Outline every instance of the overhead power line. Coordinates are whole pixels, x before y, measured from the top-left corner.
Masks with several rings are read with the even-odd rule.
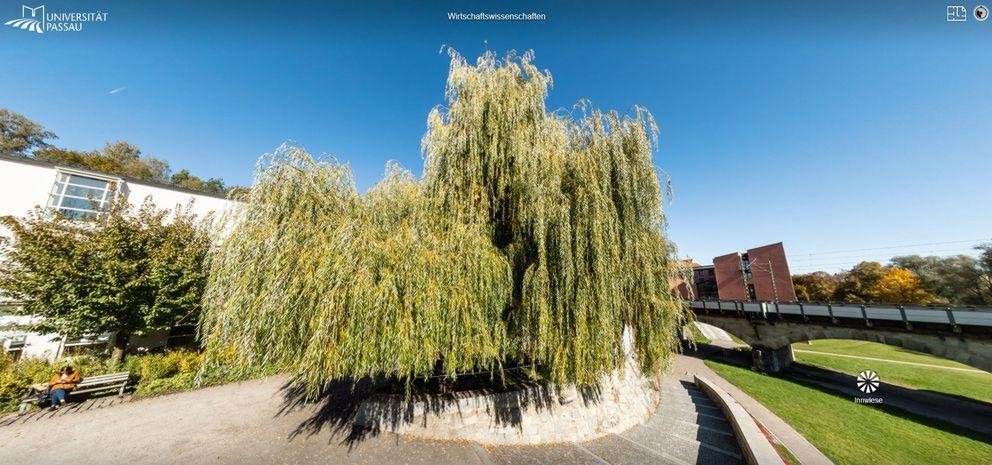
[[[861,261],[870,260],[886,260],[899,256],[919,255],[924,256],[942,256],[965,255],[973,256],[978,254],[976,250],[969,248],[951,248],[935,250],[931,249],[901,252],[894,256],[891,252],[878,252],[861,254],[838,256],[820,257],[812,260],[807,256],[788,256],[790,265],[795,264],[799,265],[806,264],[816,265],[822,261],[855,260]]]
[[[992,238],[980,238],[980,239],[953,241],[934,242],[926,243],[908,244],[892,246],[839,250],[823,252],[811,252],[813,253],[795,252],[788,255],[798,257],[804,256],[805,257],[811,256],[835,254],[839,253],[884,250],[940,245],[970,243],[977,243],[987,241],[992,241]]]
[[[790,261],[789,267],[791,272],[796,273],[801,273],[815,271],[823,271],[827,268],[846,267],[853,266],[866,261],[884,262],[888,262],[891,257],[887,258],[877,258],[863,257],[859,259],[852,259],[844,261],[831,262],[803,263],[800,261]],[[961,253],[950,253],[948,254],[931,254],[931,256],[936,256],[940,258],[947,258],[960,255],[975,256]]]

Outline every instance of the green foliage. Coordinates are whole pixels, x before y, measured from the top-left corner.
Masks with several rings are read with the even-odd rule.
[[[873,290],[885,274],[885,267],[877,262],[866,262],[860,263],[845,273],[841,274],[839,283],[835,292],[834,299],[839,301],[852,302],[872,302],[874,297]]]
[[[144,155],[139,148],[125,141],[109,143],[100,151],[84,152],[53,147],[40,148],[33,153],[34,158],[45,161],[138,179],[138,180],[169,184],[182,188],[217,195],[225,195],[228,189],[222,180],[214,178],[205,181],[184,169],[172,175],[168,162],[151,156]]]
[[[945,302],[960,305],[992,305],[992,299],[987,299],[983,292],[981,282],[984,274],[978,259],[965,255],[960,255],[945,257],[911,255],[894,257],[890,260],[893,265],[910,270],[919,277],[924,286],[938,296]]]
[[[18,404],[26,391],[26,387],[32,382],[30,377],[26,375],[18,368],[13,360],[5,353],[0,353],[0,412],[16,410]]]
[[[205,181],[198,177],[191,174],[188,170],[184,169],[171,176],[170,182],[177,187],[219,195],[227,194],[229,190],[221,179],[211,178]]]
[[[33,150],[48,147],[47,139],[56,139],[56,135],[39,124],[19,114],[0,108],[0,154],[26,156]]]
[[[46,382],[64,365],[72,365],[84,378],[114,372],[127,371],[131,372],[131,385],[135,387],[135,394],[139,396],[150,396],[236,381],[245,377],[271,374],[271,371],[256,370],[246,372],[234,369],[224,364],[229,359],[222,356],[221,363],[208,369],[202,369],[203,354],[185,349],[158,354],[129,356],[123,365],[115,367],[110,361],[90,356],[74,356],[51,363],[43,359],[23,359],[15,362],[5,354],[0,354],[0,413],[15,411],[31,384]]]
[[[200,353],[184,350],[180,350],[159,354],[153,354],[127,358],[123,371],[129,371],[134,380],[141,383],[145,383],[186,373],[196,374],[200,369],[202,361]]]
[[[656,129],[651,115],[639,108],[632,117],[586,109],[578,119],[545,110],[544,101],[552,79],[532,64],[530,55],[499,60],[489,52],[473,67],[453,52],[445,109],[431,112],[424,141],[425,175],[422,181],[391,164],[384,179],[363,197],[356,192],[349,168],[331,160],[315,160],[302,149],[287,147],[261,160],[255,182],[230,225],[231,234],[213,255],[201,329],[208,351],[208,367],[213,352],[230,351],[240,367],[277,367],[289,369],[312,393],[331,380],[344,377],[390,376],[409,381],[439,372],[452,378],[461,372],[499,368],[507,361],[531,363],[539,374],[561,383],[589,384],[622,365],[624,327],[632,328],[637,357],[645,371],[662,371],[677,346],[676,331],[685,319],[682,303],[669,292],[669,281],[679,273],[673,245],[663,236],[662,188],[651,159]]]
[[[43,332],[55,332],[72,336],[116,332],[115,345],[119,356],[130,335],[156,329],[166,329],[184,319],[195,321],[206,280],[204,261],[209,243],[207,230],[188,209],[159,210],[148,200],[136,211],[124,200],[114,203],[109,212],[84,221],[71,220],[38,208],[23,219],[8,217],[0,218],[0,222],[14,233],[15,241],[1,250],[0,288],[6,298],[26,302],[16,312],[42,317],[31,329]]]
[[[980,274],[978,287],[984,303],[987,305],[992,305],[992,243],[987,243],[974,248],[980,252],[979,260]]]

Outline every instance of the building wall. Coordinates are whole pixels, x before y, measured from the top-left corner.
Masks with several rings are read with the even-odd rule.
[[[21,218],[36,206],[46,207],[60,168],[51,164],[29,160],[11,159],[4,157],[0,159],[0,217],[9,215]],[[120,184],[119,195],[125,195],[130,204],[139,205],[148,197],[159,208],[174,209],[179,205],[191,205],[192,212],[203,219],[212,213],[216,219],[232,205],[231,201],[219,197],[156,185],[117,178]],[[32,317],[7,315],[0,312],[0,339],[27,334],[27,339],[21,353],[22,357],[56,358],[62,355],[64,338],[57,334],[38,334],[17,330],[12,326],[28,323]],[[155,345],[160,339],[164,344],[165,336],[155,336],[147,340],[135,339],[135,343],[144,347]],[[0,226],[0,238],[11,238],[12,234],[7,228]],[[98,173],[91,173],[100,177],[116,177]],[[77,173],[86,173],[86,171],[65,168]]]
[[[715,270],[714,266],[704,266],[694,268],[693,273],[693,295],[698,299],[718,299],[717,288],[717,284]]]
[[[733,253],[713,258],[713,261],[716,278],[718,295],[720,300],[747,300],[747,296],[745,292],[745,285],[741,269],[741,257],[739,253]]]
[[[53,168],[30,164],[14,162],[0,159],[0,216],[12,215],[22,217],[36,205],[46,205],[49,193],[56,179],[56,172]],[[0,237],[10,237],[10,231],[6,228],[0,225]]]
[[[0,157],[0,216],[12,215],[21,218],[36,206],[47,207],[50,193],[59,171],[58,167],[50,164],[28,160],[14,160]],[[122,186],[120,193],[126,196],[129,202],[136,205],[141,204],[147,196],[160,208],[175,209],[177,205],[187,206],[192,200],[192,211],[202,218],[211,213],[221,214],[231,204],[229,200],[219,197],[124,179],[120,179]],[[0,225],[0,236],[9,237],[10,231]],[[70,169],[74,172],[87,173],[83,170]],[[108,177],[106,174],[92,173],[97,176]]]
[[[769,301],[793,301],[797,300],[782,242],[747,250],[752,274],[751,283],[755,286],[755,299]],[[774,284],[772,278],[774,274]]]

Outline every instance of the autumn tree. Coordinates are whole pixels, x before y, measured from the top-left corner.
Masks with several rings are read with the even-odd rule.
[[[874,290],[886,271],[884,266],[877,262],[873,262],[865,261],[860,263],[849,270],[840,274],[838,279],[840,279],[834,294],[833,300],[849,302],[871,302],[874,298]]]
[[[871,302],[925,305],[939,303],[940,299],[924,288],[920,279],[910,270],[899,267],[889,267],[881,277],[870,290]]]
[[[833,300],[838,284],[838,280],[834,275],[821,271],[798,275],[792,277],[797,297],[800,301],[812,301],[823,302]]]
[[[205,226],[185,207],[173,211],[157,209],[149,200],[136,209],[122,200],[113,204],[109,212],[80,220],[75,220],[38,208],[22,219],[8,216],[0,219],[0,224],[12,230],[14,241],[0,249],[0,296],[25,302],[20,313],[42,317],[30,328],[42,332],[56,332],[73,336],[113,332],[112,358],[116,363],[121,360],[131,337],[156,329],[166,329],[182,321],[192,323],[196,321],[206,280],[204,261],[209,243]]]
[[[479,370],[492,370],[498,378],[505,363],[521,363],[533,375],[557,382],[589,385],[623,365],[625,327],[633,339],[633,354],[647,373],[663,371],[677,347],[676,331],[684,322],[684,306],[668,287],[677,270],[674,246],[664,237],[663,192],[652,158],[657,128],[648,112],[639,109],[629,116],[585,108],[576,118],[544,107],[552,76],[534,66],[530,54],[500,59],[488,52],[473,66],[453,52],[444,105],[431,112],[422,144],[425,162],[423,180],[392,164],[383,180],[363,196],[357,192],[349,168],[331,159],[315,159],[299,148],[287,147],[261,160],[255,182],[232,221],[231,233],[213,255],[201,331],[207,343],[208,364],[213,352],[234,353],[239,366],[277,366],[291,371],[313,394],[332,379],[386,376],[408,381],[436,374],[448,377]]]

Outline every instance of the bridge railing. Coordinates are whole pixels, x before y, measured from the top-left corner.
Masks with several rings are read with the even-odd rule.
[[[690,308],[707,311],[712,310],[724,312],[729,311],[760,315],[766,317],[771,314],[784,315],[795,315],[803,317],[826,317],[832,319],[857,319],[866,321],[879,320],[909,323],[938,324],[992,327],[992,308],[915,306],[911,305],[816,302],[731,301],[726,300],[695,300],[686,302]]]

